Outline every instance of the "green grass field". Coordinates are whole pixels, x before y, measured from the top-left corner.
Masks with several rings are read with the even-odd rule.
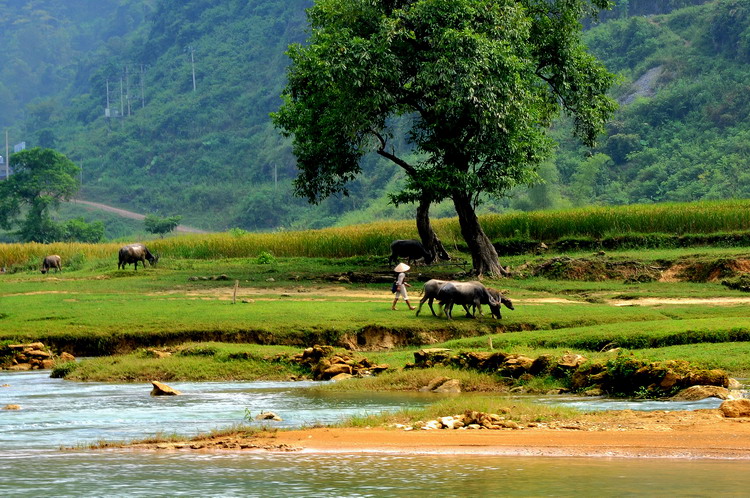
[[[276,257],[270,264],[261,264],[255,257],[203,259],[164,257],[156,268],[117,270],[115,258],[90,256],[66,265],[61,273],[42,276],[35,268],[0,274],[0,340],[16,342],[40,340],[58,350],[88,356],[130,353],[124,360],[108,358],[92,360],[78,378],[87,380],[283,378],[294,373],[293,369],[264,365],[262,357],[282,345],[296,350],[316,344],[342,345],[346,338],[356,343],[374,329],[400,338],[395,349],[385,352],[361,352],[364,356],[399,367],[413,360],[413,352],[425,345],[462,350],[488,350],[490,337],[495,350],[528,354],[578,352],[593,360],[607,358],[604,348],[619,347],[623,353],[650,360],[684,359],[705,368],[722,368],[737,378],[750,375],[750,296],[717,283],[664,282],[629,284],[616,280],[588,281],[553,280],[536,277],[484,281],[487,285],[503,289],[516,305],[515,311],[503,309],[503,320],[433,317],[426,305],[419,318],[402,306],[398,312],[390,311],[390,269],[384,256],[337,258]],[[750,259],[750,252],[735,248],[681,249],[609,252],[606,257],[612,261],[630,259],[655,263],[672,260]],[[217,341],[223,349],[241,347],[253,352],[254,362],[195,357],[160,360],[143,355],[143,348],[171,346],[200,341]],[[447,278],[459,268],[447,264],[430,267],[417,266],[410,274],[413,304],[419,301],[420,282],[432,277]],[[503,262],[515,267],[527,262],[555,256],[512,256]],[[353,275],[362,274],[379,283],[352,283]],[[703,300],[686,304],[675,304],[672,299]],[[644,298],[658,300],[650,305],[638,304]],[[718,305],[709,299],[720,299],[735,301]],[[590,253],[570,253],[570,257],[589,257]],[[239,282],[236,301],[233,305],[235,281]],[[226,275],[227,280],[210,280],[219,275]]]

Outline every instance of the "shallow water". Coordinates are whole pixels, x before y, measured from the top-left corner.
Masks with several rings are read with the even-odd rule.
[[[0,405],[21,404],[21,411],[0,411],[0,496],[476,496],[585,496],[594,493],[606,496],[747,496],[750,485],[750,462],[697,460],[533,457],[511,457],[455,455],[333,454],[243,452],[139,452],[127,450],[93,451],[60,451],[58,447],[103,440],[127,440],[162,433],[193,434],[242,422],[247,408],[252,415],[270,409],[285,419],[275,426],[296,427],[331,423],[353,414],[374,413],[434,401],[433,395],[313,394],[308,388],[312,383],[270,382],[241,382],[169,383],[186,394],[176,397],[150,397],[150,384],[75,383],[48,378],[48,372],[0,372],[0,384],[11,384],[0,390]],[[684,409],[689,404],[548,397],[539,402],[585,404],[587,408]],[[702,409],[718,406],[718,401],[699,402]]]

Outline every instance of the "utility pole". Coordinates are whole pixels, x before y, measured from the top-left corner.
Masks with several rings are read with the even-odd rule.
[[[123,91],[123,80],[121,76],[120,81],[120,117],[124,117],[124,110]]]
[[[129,75],[129,70],[128,66],[125,66],[125,77],[126,93],[127,111],[127,115],[130,116],[131,114],[131,102],[130,98]]]
[[[140,66],[140,86],[141,94],[142,108],[145,108],[145,103],[144,82],[144,68],[142,63]]]
[[[196,80],[195,73],[194,54],[194,50],[192,46],[189,47],[189,48],[191,56],[192,78],[193,88],[194,93],[196,90]]]
[[[5,135],[5,152],[6,150],[5,159],[5,177],[6,181],[8,180],[9,176],[9,148],[8,131],[6,128]]]

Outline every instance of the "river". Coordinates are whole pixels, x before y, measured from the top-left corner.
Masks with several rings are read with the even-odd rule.
[[[0,411],[0,496],[371,496],[604,496],[747,496],[750,485],[749,461],[603,458],[511,457],[454,455],[334,454],[243,452],[148,452],[125,450],[60,450],[61,446],[83,445],[101,440],[127,440],[165,433],[194,434],[243,422],[246,411],[252,415],[270,409],[284,418],[276,426],[289,428],[331,423],[353,414],[373,413],[408,406],[419,406],[433,400],[424,394],[315,394],[305,382],[175,382],[169,384],[186,394],[175,397],[149,397],[150,384],[78,383],[49,378],[46,371],[0,372],[0,400],[0,405],[19,404],[21,411]],[[669,405],[639,402],[544,398],[540,402],[586,403],[591,408],[667,409]],[[710,399],[692,407],[714,407],[717,401]],[[683,410],[687,405],[673,406]]]

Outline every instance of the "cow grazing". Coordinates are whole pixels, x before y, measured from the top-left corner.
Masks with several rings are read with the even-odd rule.
[[[423,304],[427,302],[432,312],[433,316],[437,316],[433,307],[433,302],[438,296],[440,290],[448,281],[432,279],[424,283],[423,294],[416,312],[416,316],[419,316]]]
[[[139,260],[145,268],[145,262],[147,259],[152,267],[159,261],[159,255],[154,256],[145,246],[146,245],[140,244],[132,244],[124,246],[119,250],[119,254],[118,269],[125,269],[125,264],[133,264],[136,271]]]
[[[413,239],[407,240],[396,240],[391,243],[391,254],[389,258],[389,263],[394,264],[398,263],[399,259],[404,258],[411,264],[420,259],[424,259],[425,264],[429,264],[433,262],[435,258],[434,254],[429,251],[427,251],[420,241]]]
[[[41,273],[46,274],[50,269],[54,268],[56,273],[61,270],[61,257],[58,255],[49,255],[44,258],[42,264]]]
[[[460,304],[465,307],[473,305],[481,310],[481,304],[488,304],[493,317],[497,318],[501,318],[500,307],[500,302],[496,300],[483,284],[479,282],[448,282],[441,287],[438,293],[437,299],[443,305],[447,317],[452,320],[452,309],[454,304]]]

